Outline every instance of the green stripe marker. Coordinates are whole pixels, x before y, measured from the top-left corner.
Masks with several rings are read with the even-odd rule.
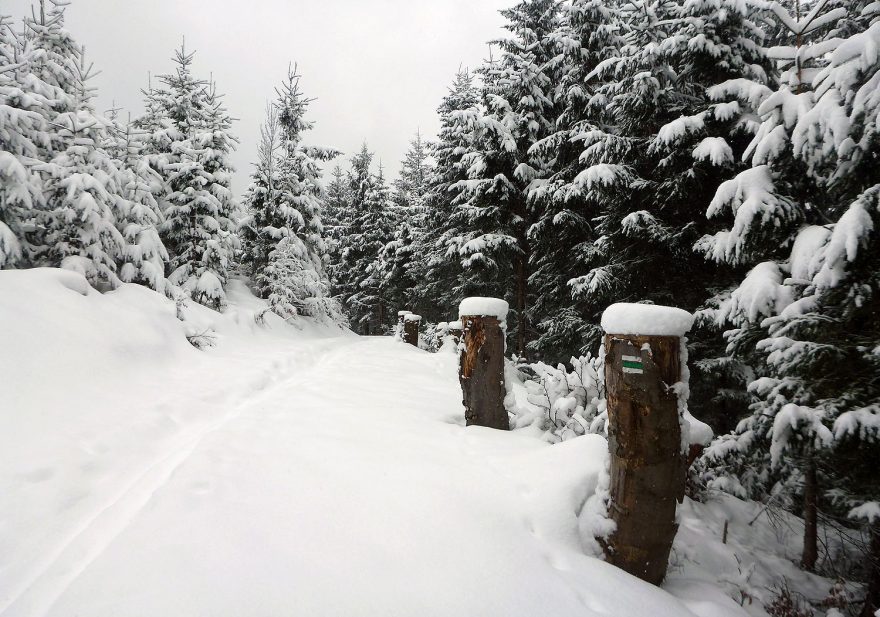
[[[624,373],[637,374],[644,374],[642,359],[638,356],[622,355],[622,367]]]

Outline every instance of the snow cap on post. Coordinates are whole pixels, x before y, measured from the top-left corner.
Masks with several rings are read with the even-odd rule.
[[[470,297],[463,300],[459,306],[459,319],[465,316],[483,316],[494,317],[503,324],[506,322],[509,306],[507,302],[501,299],[485,297]]]
[[[411,311],[406,310],[402,310],[397,312],[398,317],[402,317],[406,315],[411,314]]]
[[[682,337],[693,326],[694,316],[686,311],[678,308],[647,304],[623,303],[616,303],[608,307],[602,315],[601,325],[606,334],[673,336]]]
[[[410,322],[413,321],[421,321],[422,317],[419,315],[409,312],[407,312],[407,313],[403,315],[404,321]]]

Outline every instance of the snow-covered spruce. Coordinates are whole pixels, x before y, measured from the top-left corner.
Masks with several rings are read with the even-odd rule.
[[[160,201],[163,218],[160,229],[161,238],[168,252],[168,280],[200,304],[220,309],[225,303],[224,289],[234,258],[234,253],[240,246],[236,228],[241,215],[239,203],[230,190],[232,168],[228,158],[237,141],[230,131],[232,120],[216,91],[216,85],[194,77],[191,67],[194,55],[182,46],[175,53],[176,72],[158,76],[160,87],[145,91],[146,113],[136,121],[136,126],[147,133],[142,152],[162,179],[165,191]]]

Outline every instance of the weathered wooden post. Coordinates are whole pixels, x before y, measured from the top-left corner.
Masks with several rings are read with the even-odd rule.
[[[411,311],[405,310],[401,310],[397,312],[398,320],[395,335],[395,340],[403,341],[404,334],[404,330],[405,316],[412,313]]]
[[[403,316],[404,323],[403,334],[403,341],[417,347],[419,346],[419,329],[422,316],[411,313],[409,313]]]
[[[606,557],[609,562],[648,582],[659,585],[665,577],[670,550],[677,530],[675,521],[676,503],[684,498],[688,436],[682,437],[683,424],[689,432],[686,418],[687,370],[682,361],[682,338],[692,325],[693,316],[682,309],[642,304],[614,304],[603,313],[605,376],[607,396],[609,449],[611,454],[609,515],[617,526],[606,546]]]
[[[493,298],[472,297],[464,300],[459,307],[459,317],[462,327],[462,341],[459,364],[459,374],[465,409],[466,424],[509,430],[509,419],[503,403],[506,392],[504,380],[504,360],[506,325],[508,302]]]

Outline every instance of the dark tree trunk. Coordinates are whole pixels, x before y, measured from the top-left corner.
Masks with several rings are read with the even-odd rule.
[[[460,356],[460,382],[462,387],[465,410],[466,424],[484,426],[509,431],[509,419],[503,403],[506,392],[504,380],[504,338],[500,323],[497,318],[485,316],[462,316],[464,346]]]
[[[521,358],[526,358],[526,346],[528,342],[528,330],[529,326],[528,313],[528,296],[530,249],[527,234],[527,223],[529,214],[527,205],[524,199],[516,202],[513,209],[515,214],[523,221],[516,228],[515,236],[519,253],[514,259],[515,271],[515,303],[517,314],[516,354]]]
[[[665,577],[670,550],[677,530],[675,520],[676,502],[683,500],[686,474],[686,458],[682,451],[677,395],[668,387],[681,379],[680,344],[679,337],[606,334],[605,339],[605,370],[608,406],[609,446],[611,457],[609,514],[617,526],[606,547],[606,557],[609,562],[650,583],[659,585]]]
[[[526,263],[527,257],[523,256],[517,259],[516,266],[516,299],[517,321],[517,355],[522,358],[525,358],[526,352],[528,321],[527,318],[527,295],[528,277]]]
[[[805,473],[804,502],[804,540],[802,558],[802,566],[805,570],[814,571],[818,556],[818,481],[815,461],[811,457],[808,461]]]
[[[869,574],[865,602],[859,617],[874,617],[875,613],[880,607],[880,526],[874,524],[870,531],[870,548],[867,557],[866,569]]]
[[[403,341],[417,347],[419,346],[419,332],[420,320],[412,319],[410,314],[404,317]]]

